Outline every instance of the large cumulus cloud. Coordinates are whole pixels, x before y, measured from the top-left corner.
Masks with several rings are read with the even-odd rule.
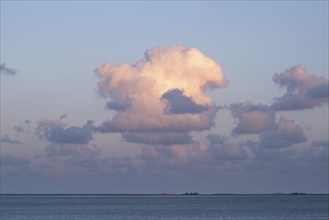
[[[110,99],[106,105],[107,108],[116,111],[116,115],[112,118],[95,127],[95,130],[103,133],[110,132],[147,132],[152,131],[173,132],[186,132],[194,130],[201,130],[210,129],[213,124],[214,117],[217,112],[217,107],[210,97],[205,94],[206,91],[227,86],[228,82],[223,75],[220,65],[216,62],[203,54],[199,50],[192,48],[186,48],[179,46],[168,48],[160,47],[145,51],[145,59],[139,61],[135,64],[127,64],[117,65],[105,64],[94,71],[99,78],[98,87],[99,93],[106,98]],[[188,105],[180,105],[179,102],[182,102]]]

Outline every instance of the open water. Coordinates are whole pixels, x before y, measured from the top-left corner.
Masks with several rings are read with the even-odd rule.
[[[236,195],[182,196],[178,195],[174,196],[110,196],[104,195],[90,196],[11,196],[1,195],[0,219],[3,220],[110,220],[139,220],[158,219],[205,220],[237,220],[328,220],[328,212],[329,206],[328,195]]]

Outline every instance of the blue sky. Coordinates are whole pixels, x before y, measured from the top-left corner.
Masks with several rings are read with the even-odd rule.
[[[265,1],[172,2],[50,1],[1,1],[1,192],[175,192],[196,191],[208,193],[226,192],[261,193],[300,191],[313,192],[328,192],[328,1]],[[205,66],[213,61],[221,66],[221,72],[215,68],[205,72],[189,69],[190,75],[183,75],[175,81],[180,72],[172,67],[175,59],[154,62],[159,71],[148,73],[147,61],[133,80],[129,71],[115,71],[109,67],[102,69],[100,74],[96,69],[107,63],[115,65],[136,63],[145,58],[144,53],[147,49],[153,51],[151,58],[178,56],[184,61],[201,59]],[[143,123],[150,117],[152,107],[167,104],[162,118],[175,118],[170,127],[167,120],[154,119],[160,125],[156,128]],[[209,82],[212,74],[227,78],[229,84],[217,81],[218,86],[209,91],[194,91],[194,87],[207,85],[201,83],[202,76],[209,75]],[[173,86],[167,87],[159,83],[138,87],[148,82],[139,77],[142,73],[155,80],[160,79],[160,72],[169,68],[168,82]],[[114,76],[123,81],[121,85],[101,88],[100,84],[110,81]],[[135,88],[135,95],[142,98],[136,100],[119,98],[120,94],[131,98],[131,88]],[[196,48],[200,53],[187,55],[182,48]],[[199,123],[195,118],[207,119],[206,124]],[[183,71],[187,67],[182,64],[178,69]],[[189,130],[183,123],[192,123]],[[128,125],[122,126],[122,121],[130,121]]]

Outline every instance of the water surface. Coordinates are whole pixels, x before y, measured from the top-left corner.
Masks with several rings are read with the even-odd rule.
[[[90,219],[97,220],[109,219],[114,220],[136,220],[159,219],[184,219],[207,220],[214,219],[219,220],[223,219],[228,220],[306,220],[328,220],[328,195],[231,195],[223,196],[213,195],[183,196],[179,195],[165,196],[112,196],[103,195],[85,196],[52,196],[7,196],[1,195],[1,220],[71,220],[75,219],[84,220]]]

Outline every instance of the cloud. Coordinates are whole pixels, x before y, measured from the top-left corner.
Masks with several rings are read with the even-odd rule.
[[[113,101],[109,101],[108,103],[107,101],[105,108],[107,109],[119,111],[123,111],[127,109],[129,106],[129,104],[127,103],[117,102]]]
[[[209,141],[209,148],[208,150],[212,157],[217,160],[244,160],[248,159],[248,156],[245,150],[239,145],[233,144],[226,142],[226,140],[219,135],[214,134],[210,134],[206,137]]]
[[[67,143],[51,143],[45,147],[44,151],[47,157],[50,158],[63,159],[67,166],[71,166],[85,170],[92,171],[101,171],[102,165],[104,159],[100,157],[101,153],[101,149],[97,145],[93,144],[89,144]]]
[[[118,173],[116,174],[123,173],[134,173],[137,171],[136,167],[131,163],[133,163],[133,159],[130,157],[127,156],[123,157],[113,157],[107,158],[107,161],[105,162],[108,162],[111,168],[112,173]]]
[[[312,146],[317,147],[329,147],[329,141],[324,141],[320,140],[318,141],[313,141]]]
[[[260,133],[267,130],[271,129],[274,125],[275,113],[269,106],[260,104],[254,104],[248,101],[244,102],[236,103],[231,104],[228,108],[231,112],[232,116],[238,119],[238,123],[236,127],[232,131],[233,135],[244,134],[251,134]]]
[[[215,116],[217,112],[217,108],[211,97],[207,96],[204,92],[220,88],[226,87],[228,83],[222,73],[221,66],[213,60],[194,48],[184,48],[180,46],[176,46],[170,48],[160,47],[145,51],[145,59],[138,61],[135,65],[127,64],[117,65],[105,64],[94,71],[99,78],[98,87],[99,94],[106,98],[111,100],[106,103],[106,109],[116,110],[116,113],[114,117],[94,127],[95,131],[106,133],[107,132],[150,132],[154,131],[171,132],[187,132],[195,130],[206,130],[212,127]],[[184,102],[186,106],[180,105],[179,102]]]
[[[51,143],[60,144],[88,144],[92,138],[92,134],[89,123],[81,127],[73,126],[66,128],[65,129],[66,124],[60,121],[54,120],[43,120],[38,123],[37,132],[41,138],[46,138],[47,141]]]
[[[207,138],[211,144],[214,144],[222,146],[226,144],[225,143],[224,137],[223,139],[220,135],[214,134],[209,134],[208,133]]]
[[[273,80],[280,88],[286,88],[286,92],[283,96],[276,98],[272,106],[275,110],[279,111],[290,110],[297,110],[308,109],[313,108],[319,106],[328,105],[328,99],[329,95],[328,86],[328,79],[322,77],[318,77],[314,75],[310,75],[305,68],[301,65],[296,65],[287,70],[282,73],[274,75]]]
[[[140,157],[139,157],[144,163],[145,168],[154,172],[193,172],[199,172],[201,167],[203,167],[201,172],[204,172],[203,168],[208,167],[212,167],[211,170],[219,164],[224,165],[225,162],[230,161],[244,161],[248,159],[248,156],[244,147],[230,143],[224,138],[216,134],[209,134],[206,139],[202,139],[196,142],[190,144],[182,145],[180,144],[164,146],[158,145],[153,145],[145,146],[142,150]]]
[[[1,159],[0,161],[2,166],[8,165],[23,166],[27,166],[32,162],[29,160],[24,158],[11,155],[1,155]]]
[[[36,133],[40,139],[45,139],[49,143],[44,150],[47,157],[56,157],[65,158],[64,162],[68,165],[85,169],[91,171],[99,171],[101,168],[101,164],[103,159],[99,157],[101,150],[97,145],[89,143],[93,138],[91,130],[92,125],[93,121],[87,121],[87,123],[81,127],[74,126],[70,126],[61,120],[54,120],[46,119],[38,122]]]
[[[160,172],[179,169],[183,167],[186,167],[190,165],[197,164],[202,157],[200,149],[196,144],[189,145],[191,146],[183,145],[157,146],[145,146],[142,150],[140,158],[144,163],[145,168],[151,169],[151,170]]]
[[[322,84],[312,87],[307,90],[306,97],[310,99],[315,99],[328,98],[329,89],[329,85],[328,83],[326,84]]]
[[[260,147],[267,148],[283,148],[291,146],[291,145],[301,143],[306,141],[307,139],[304,133],[304,131],[300,126],[295,124],[294,120],[290,120],[283,117],[281,117],[276,127],[270,130],[261,133],[260,136],[260,144],[259,142]]]
[[[167,104],[165,112],[169,114],[184,114],[188,113],[193,114],[201,113],[204,111],[208,110],[208,106],[207,105],[203,105],[197,104],[191,98],[184,95],[182,90],[178,89],[172,89],[163,94],[161,97],[162,100],[166,100],[166,104]]]
[[[50,144],[45,148],[45,152],[47,156],[51,157],[56,156],[80,156],[88,154],[93,154],[97,152],[99,152],[99,148],[95,145],[89,144]]]
[[[64,113],[64,114],[60,116],[60,120],[62,120],[66,118],[67,118],[68,114],[66,113]]]
[[[1,63],[0,66],[0,71],[1,75],[16,75],[17,73],[17,71],[11,68],[7,67],[5,63]]]
[[[13,130],[14,130],[18,133],[20,133],[24,131],[24,129],[20,126],[14,126]]]
[[[164,145],[185,144],[189,144],[193,142],[191,135],[184,133],[163,132],[146,132],[144,133],[126,133],[122,134],[122,138],[126,141],[128,142],[139,143],[150,145]]]
[[[9,136],[5,134],[3,138],[1,139],[1,143],[12,144],[21,144],[21,141],[17,140],[12,140]]]

